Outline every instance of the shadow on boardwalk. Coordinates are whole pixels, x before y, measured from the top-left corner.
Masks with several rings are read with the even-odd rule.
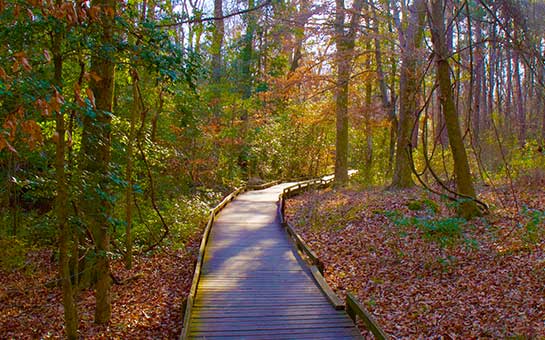
[[[277,209],[277,197],[290,182],[263,190],[244,193],[226,207],[218,216],[211,231],[190,323],[189,338],[206,339],[347,339],[360,338],[359,332],[345,312],[335,310],[317,286],[306,266],[292,247],[291,243],[280,224]]]

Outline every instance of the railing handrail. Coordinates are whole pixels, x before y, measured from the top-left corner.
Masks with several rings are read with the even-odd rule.
[[[368,330],[374,335],[375,339],[384,340],[389,339],[387,335],[372,316],[354,296],[349,292],[347,293],[345,303],[334,293],[325,280],[323,275],[324,266],[322,262],[301,237],[297,233],[292,225],[285,219],[285,199],[293,196],[312,185],[323,186],[330,186],[334,181],[334,177],[330,177],[326,179],[323,178],[313,179],[284,188],[279,197],[279,211],[281,223],[283,225],[298,249],[306,255],[310,262],[311,266],[311,272],[319,286],[323,290],[331,304],[337,309],[344,309],[355,323],[357,316],[364,322]]]

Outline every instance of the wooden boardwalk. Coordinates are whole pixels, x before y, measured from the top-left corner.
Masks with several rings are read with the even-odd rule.
[[[286,183],[263,190],[247,192],[239,196],[219,213],[210,234],[190,321],[189,338],[194,339],[349,339],[360,338],[360,333],[344,311],[335,310],[318,287],[307,267],[293,248],[279,220],[276,203],[282,189],[294,183]]]

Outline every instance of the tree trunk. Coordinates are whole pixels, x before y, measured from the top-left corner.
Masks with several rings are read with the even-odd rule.
[[[136,126],[138,114],[140,113],[140,99],[138,91],[139,78],[136,70],[132,70],[131,76],[133,81],[133,107],[130,114],[130,123],[128,140],[127,145],[127,156],[126,179],[127,185],[125,195],[125,201],[126,233],[125,238],[126,244],[125,265],[127,269],[132,269],[133,238],[132,237],[132,212],[133,190],[133,181],[132,177],[133,159],[134,142],[136,138]]]
[[[481,113],[482,109],[481,104],[481,94],[483,79],[483,74],[484,60],[481,42],[482,37],[481,25],[477,19],[474,26],[475,32],[474,63],[473,68],[470,72],[473,72],[473,79],[474,79],[471,99],[472,110],[473,116],[471,117],[472,121],[472,126],[474,139],[477,140],[480,133],[481,123]],[[470,32],[468,37],[471,37]],[[471,27],[467,30],[470,31]]]
[[[252,62],[254,58],[254,37],[257,23],[256,23],[255,13],[247,13],[246,31],[243,38],[243,45],[241,59],[242,66],[241,70],[242,80],[242,97],[246,99],[250,98],[252,93]],[[255,0],[248,0],[248,8],[251,8],[255,7]],[[247,119],[247,112],[244,112],[242,118]]]
[[[445,118],[448,135],[454,161],[454,167],[457,183],[457,189],[460,194],[472,198],[476,197],[469,166],[466,150],[464,145],[460,128],[458,115],[453,96],[450,77],[450,68],[448,60],[449,56],[447,45],[445,39],[445,27],[443,10],[444,6],[444,0],[431,0],[430,19],[430,29],[432,33],[432,41],[434,49],[437,73],[436,75],[439,86],[441,104]],[[459,212],[463,217],[468,218],[474,217],[480,213],[477,205],[475,201],[470,199],[464,199],[460,206]]]
[[[393,162],[393,157],[395,150],[395,136],[397,129],[397,118],[395,112],[395,107],[388,94],[386,82],[383,69],[382,57],[382,53],[379,35],[379,23],[375,7],[372,7],[374,27],[373,25],[373,31],[375,35],[374,39],[375,53],[375,60],[377,71],[377,78],[381,96],[381,100],[383,108],[387,113],[390,124],[390,144],[389,146],[390,154],[387,173],[390,174]],[[393,71],[394,74],[395,69]]]
[[[308,20],[312,14],[310,10],[309,11],[310,3],[308,0],[302,0],[300,3],[300,8],[295,24],[296,24],[294,36],[295,38],[295,42],[290,65],[290,73],[295,72],[300,65],[300,60],[302,57],[302,51],[303,43],[305,35],[305,26]]]
[[[411,140],[412,136],[412,129],[415,123],[416,115],[416,110],[418,79],[418,71],[419,59],[417,53],[423,39],[423,32],[426,10],[426,4],[425,0],[415,0],[410,9],[410,15],[404,16],[404,20],[408,21],[406,31],[402,28],[406,25],[397,23],[401,46],[400,95],[399,122],[398,126],[397,147],[394,172],[391,188],[405,188],[414,186],[414,182],[412,179],[411,158],[408,152],[412,152]]]
[[[512,78],[513,77],[512,70],[512,56],[511,49],[507,47],[506,52],[507,67],[506,71],[507,85],[506,101],[505,110],[504,125],[505,129],[504,130],[507,136],[512,131],[511,126],[512,126],[511,117],[512,119],[513,101]]]
[[[526,119],[524,107],[524,103],[522,91],[522,81],[520,73],[520,63],[519,52],[515,50],[514,67],[515,84],[516,98],[516,110],[517,118],[519,129],[519,145],[524,146],[526,142],[527,127],[526,126]]]
[[[488,128],[490,127],[490,122],[493,116],[494,104],[494,96],[496,81],[495,76],[496,78],[495,70],[497,61],[496,54],[496,45],[495,41],[496,37],[496,29],[495,24],[491,24],[490,31],[491,40],[489,43],[489,64],[488,73],[489,83],[487,103],[487,107],[485,127]]]
[[[345,185],[348,180],[348,113],[348,99],[349,83],[355,43],[355,35],[363,4],[363,0],[355,0],[351,10],[352,16],[349,31],[345,33],[345,11],[344,0],[336,0],[335,26],[335,40],[337,51],[336,55],[337,73],[337,77],[335,93],[336,133],[335,170],[335,181],[336,185]]]
[[[371,121],[372,88],[372,79],[367,79],[365,86],[365,100],[366,102],[364,115],[365,123],[364,121],[365,126],[366,146],[364,178],[365,178],[367,183],[370,185],[372,180],[373,150],[373,141]],[[368,55],[367,60],[367,68],[371,70],[372,64],[372,59],[370,55]],[[367,47],[369,51],[371,48],[371,41],[369,41]]]
[[[213,90],[212,107],[213,113],[216,118],[220,116],[222,104],[221,103],[221,90],[222,68],[222,50],[224,38],[223,2],[222,0],[214,0],[214,16],[217,20],[214,20],[214,29],[212,39],[211,51],[212,61],[212,92]]]
[[[71,339],[78,339],[78,320],[77,309],[74,297],[74,293],[71,280],[70,269],[69,243],[73,236],[68,221],[68,209],[69,205],[67,183],[65,171],[65,122],[63,112],[56,112],[56,135],[58,136],[55,148],[55,155],[56,184],[57,196],[55,200],[56,215],[59,231],[59,271],[62,289],[66,338]],[[63,38],[62,31],[59,27],[59,30],[54,33],[52,39],[52,49],[54,68],[54,84],[60,93],[62,85],[62,74],[63,60],[61,48]],[[58,6],[61,1],[57,1]]]
[[[84,220],[93,235],[95,245],[96,269],[96,299],[95,320],[96,324],[106,324],[111,318],[111,300],[110,291],[111,281],[108,254],[110,245],[109,224],[111,210],[109,183],[109,165],[111,154],[111,115],[113,99],[115,55],[111,47],[114,43],[113,31],[116,0],[92,0],[92,6],[100,9],[101,24],[100,29],[100,41],[98,49],[92,56],[90,73],[99,76],[90,80],[90,88],[94,94],[96,108],[94,111],[95,115],[85,115],[83,119],[83,125],[81,151],[82,158],[81,165],[86,182],[84,189],[82,209],[84,216]]]

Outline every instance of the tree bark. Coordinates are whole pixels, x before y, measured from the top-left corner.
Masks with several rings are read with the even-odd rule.
[[[305,26],[308,20],[312,14],[309,8],[311,3],[307,0],[301,0],[300,4],[300,8],[299,12],[297,16],[296,24],[294,36],[295,36],[295,42],[290,65],[290,73],[295,72],[300,65],[300,61],[302,57],[302,47],[305,36]]]
[[[387,113],[390,124],[390,132],[389,159],[387,173],[390,174],[391,172],[393,161],[393,156],[395,152],[395,136],[398,128],[398,124],[394,104],[391,99],[392,96],[389,97],[383,69],[382,54],[381,44],[380,43],[378,18],[375,7],[372,7],[374,25],[373,25],[375,53],[375,58],[377,77],[381,96],[381,100],[383,108]],[[392,73],[396,73],[394,69]]]
[[[516,98],[516,111],[519,130],[519,145],[524,146],[526,142],[527,127],[526,126],[526,119],[524,107],[524,101],[522,87],[522,81],[521,76],[519,52],[515,50],[514,67],[515,84]]]
[[[87,182],[84,188],[82,209],[85,221],[92,233],[94,238],[96,263],[95,265],[97,278],[95,288],[96,294],[95,323],[104,324],[110,320],[111,314],[111,300],[110,291],[111,281],[108,254],[110,247],[109,221],[111,213],[109,182],[109,164],[111,156],[111,115],[113,102],[115,53],[112,47],[114,43],[113,32],[116,0],[93,0],[91,5],[100,9],[99,49],[92,55],[90,72],[98,77],[91,77],[90,88],[94,94],[95,104],[94,116],[88,114],[83,117],[83,125],[81,151],[82,158],[81,163],[82,171]]]
[[[414,182],[412,178],[411,158],[408,153],[412,150],[411,144],[412,132],[416,117],[416,111],[418,79],[418,68],[419,62],[417,52],[423,39],[423,31],[426,12],[426,4],[425,0],[415,0],[413,4],[410,8],[410,15],[404,16],[404,20],[408,20],[406,31],[402,28],[406,25],[397,23],[401,46],[400,95],[399,120],[398,126],[397,145],[394,173],[391,188],[406,188],[414,186]]]
[[[222,104],[221,103],[221,91],[222,69],[222,50],[224,38],[224,30],[223,9],[223,0],[214,0],[214,17],[217,18],[214,22],[214,29],[212,37],[211,53],[212,59],[212,92],[213,90],[212,107],[213,113],[216,118],[220,116]]]
[[[140,113],[140,99],[138,91],[139,78],[136,70],[132,70],[131,76],[133,81],[133,107],[130,114],[130,123],[128,140],[127,145],[127,155],[126,178],[127,185],[125,195],[125,210],[126,228],[125,243],[126,247],[125,262],[126,269],[132,269],[133,240],[132,235],[132,213],[133,191],[133,177],[132,179],[134,142],[136,138],[136,126],[138,114]]]
[[[348,32],[345,32],[345,10],[344,0],[336,0],[335,26],[335,40],[337,51],[336,55],[337,77],[335,93],[336,133],[335,170],[335,181],[336,185],[345,185],[348,180],[348,150],[349,146],[348,139],[348,102],[349,82],[354,51],[356,30],[358,25],[363,4],[363,0],[355,0],[351,10],[352,16],[350,26]]]
[[[59,271],[62,289],[65,327],[65,332],[68,339],[78,339],[78,318],[70,272],[70,268],[69,243],[73,236],[68,221],[68,209],[69,205],[67,184],[67,180],[65,172],[65,122],[63,112],[56,112],[56,135],[58,136],[55,148],[55,164],[57,187],[56,186],[57,194],[55,201],[55,205],[59,237]],[[62,84],[62,77],[63,59],[61,47],[63,38],[62,28],[58,27],[56,32],[53,33],[52,40],[52,49],[54,69],[54,85],[57,91],[61,92]],[[60,1],[56,1],[57,5],[60,5]]]
[[[473,88],[471,100],[472,110],[473,116],[471,117],[472,121],[473,135],[475,140],[478,140],[478,136],[480,135],[482,107],[481,106],[481,93],[483,86],[483,75],[484,59],[481,41],[482,41],[482,31],[480,22],[476,19],[474,26],[475,34],[474,57],[473,73]],[[472,37],[470,33],[468,37]],[[467,29],[470,31],[471,27]]]
[[[430,0],[430,29],[432,33],[432,41],[435,55],[436,71],[436,75],[439,86],[441,104],[446,123],[447,130],[454,161],[454,170],[456,175],[457,187],[458,193],[469,198],[476,198],[476,196],[470,171],[466,150],[464,145],[460,128],[457,110],[455,106],[450,75],[450,68],[448,60],[449,56],[447,45],[445,39],[445,27],[443,10],[444,6],[444,0]],[[470,218],[480,214],[480,212],[475,201],[471,199],[464,199],[460,206],[459,213],[466,218]]]

